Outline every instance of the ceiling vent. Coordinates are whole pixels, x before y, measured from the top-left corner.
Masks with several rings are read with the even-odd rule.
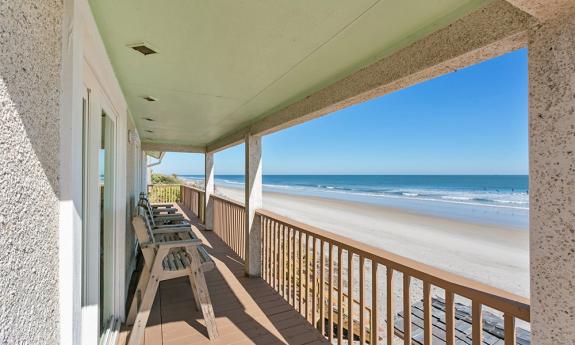
[[[149,44],[145,43],[139,43],[137,44],[129,45],[128,47],[146,56],[149,55],[155,54],[158,52],[157,51],[149,46]]]
[[[148,95],[149,96],[142,96],[143,99],[150,102],[154,102],[158,100],[157,99],[153,97]]]

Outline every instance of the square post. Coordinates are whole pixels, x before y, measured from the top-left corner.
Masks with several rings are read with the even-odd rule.
[[[214,154],[211,152],[205,152],[205,181],[204,188],[205,192],[204,205],[204,221],[206,230],[213,230],[214,213],[213,210],[213,200],[212,196],[214,192]]]
[[[247,135],[245,141],[245,229],[246,233],[245,240],[245,272],[248,277],[259,277],[261,274],[261,227],[259,219],[255,213],[257,209],[262,207],[262,170],[261,147],[261,136],[257,136]]]
[[[575,276],[575,93],[575,14],[562,16],[533,27],[529,33],[529,166],[530,230],[531,310],[532,342],[539,345],[572,344],[575,340],[575,301],[573,297]]]

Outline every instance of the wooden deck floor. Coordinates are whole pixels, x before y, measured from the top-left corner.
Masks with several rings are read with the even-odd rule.
[[[145,334],[145,345],[180,345],[203,344],[217,345],[224,344],[323,344],[330,343],[262,279],[250,279],[244,276],[242,260],[212,232],[201,231],[195,227],[195,231],[202,240],[215,261],[216,269],[205,274],[213,305],[220,337],[213,341],[209,341],[201,312],[196,311],[193,296],[187,279],[183,278],[162,282],[155,300]],[[119,344],[125,344],[128,331],[122,331]]]

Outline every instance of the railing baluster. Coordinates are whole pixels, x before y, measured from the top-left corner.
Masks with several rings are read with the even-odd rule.
[[[286,242],[287,248],[287,252],[286,256],[287,262],[287,277],[286,281],[287,289],[287,299],[286,297],[287,302],[291,304],[292,299],[292,285],[291,287],[292,267],[293,262],[291,259],[292,255],[291,244],[291,228],[287,227],[287,238]]]
[[[483,326],[482,317],[482,305],[473,299],[472,304],[472,345],[482,345],[482,324]]]
[[[266,265],[267,263],[267,281],[270,286],[271,286],[272,268],[273,259],[272,254],[272,249],[271,249],[273,241],[272,242],[272,237],[271,224],[273,224],[273,220],[268,218],[266,222],[266,228],[268,245],[267,246],[267,257],[268,259]]]
[[[329,329],[328,333],[330,344],[333,340],[333,267],[334,260],[333,253],[333,246],[331,242],[329,242],[328,245],[329,254],[328,258],[329,262],[328,285],[328,311],[327,309],[328,315],[328,323]]]
[[[283,225],[284,239],[284,243],[283,247],[284,251],[283,255],[284,265],[283,270],[284,268],[284,294],[285,300],[289,302],[289,283],[290,279],[289,274],[289,268],[290,264],[289,259],[289,230],[287,226]]]
[[[365,258],[361,255],[359,255],[359,305],[360,303],[359,310],[359,324],[360,322],[359,329],[360,333],[359,335],[360,341],[360,345],[364,345],[365,343],[365,283],[365,269],[364,264]]]
[[[313,245],[312,246],[313,250],[312,257],[312,268],[311,266],[312,274],[312,291],[311,295],[312,307],[312,325],[316,326],[315,325],[317,318],[317,288],[316,290],[317,282],[317,239],[314,237],[312,240]]]
[[[280,296],[285,297],[285,258],[284,254],[285,236],[284,228],[282,224],[278,224],[279,232],[280,236],[279,249],[279,258],[278,262],[280,266],[280,273],[279,277],[280,283],[279,290]]]
[[[403,315],[404,319],[403,323],[404,333],[404,345],[411,345],[411,299],[410,293],[411,277],[407,273],[403,272]]]
[[[431,286],[429,282],[424,282],[423,287],[423,296],[424,318],[424,345],[432,345],[432,314],[431,307],[432,309],[431,298]]]
[[[265,217],[260,217],[260,222],[261,244],[260,260],[261,270],[261,275],[263,280],[266,280],[266,270],[265,263],[267,262],[266,253],[266,239],[265,224],[266,220]],[[257,214],[256,217],[258,217]]]
[[[386,269],[387,273],[386,280],[386,286],[387,316],[386,328],[387,330],[387,345],[393,345],[394,331],[395,316],[394,305],[394,293],[393,295],[394,287],[394,271],[389,265]]]
[[[280,249],[281,240],[280,237],[280,224],[276,222],[274,229],[276,233],[276,254],[275,258],[276,264],[276,274],[275,278],[276,282],[276,291],[281,294],[281,269],[280,256],[281,258]]]
[[[275,279],[276,275],[276,239],[275,225],[275,221],[270,224],[271,238],[272,238],[271,251],[271,257],[272,261],[271,266],[271,275],[270,284],[274,290],[276,287],[276,283]]]
[[[343,287],[342,266],[343,250],[341,246],[338,246],[338,271],[337,275],[338,283],[338,323],[337,321],[338,327],[338,345],[341,345],[343,340],[343,292],[342,294]]]
[[[303,259],[302,252],[303,232],[299,231],[298,246],[298,264],[299,294],[299,306],[298,310],[302,316],[303,314],[304,316],[303,311],[303,277],[302,279],[303,271],[303,265],[302,261]]]
[[[348,333],[347,331],[348,337],[348,345],[353,345],[354,332],[353,325],[353,304],[354,300],[353,287],[354,278],[353,271],[354,273],[353,266],[353,253],[349,250],[347,251],[348,261],[348,314]]]
[[[454,293],[450,291],[446,290],[445,293],[445,305],[446,309],[445,313],[446,317],[446,345],[455,345],[455,335],[454,304]]]
[[[282,232],[284,236],[283,241],[283,247],[282,245],[283,253],[282,255],[283,259],[283,273],[284,271],[283,279],[284,289],[283,287],[284,292],[284,296],[285,300],[289,302],[289,262],[288,245],[289,241],[288,237],[289,235],[287,232],[287,228],[284,224]]]
[[[292,298],[291,303],[295,310],[296,307],[297,309],[296,302],[296,292],[297,288],[296,283],[297,285],[296,275],[297,277],[296,270],[296,235],[297,231],[296,228],[292,228],[292,238],[291,236],[292,251],[291,255],[292,269],[291,280],[292,278],[291,291],[292,294],[291,297]]]
[[[375,261],[372,260],[372,288],[371,286],[372,292],[372,304],[371,311],[372,309],[371,320],[370,332],[371,338],[371,344],[378,344],[379,340],[378,331],[378,325],[379,327],[378,320],[378,274],[379,264]]]
[[[504,337],[505,345],[516,345],[516,339],[515,320],[514,316],[508,314],[504,314]]]
[[[309,297],[309,290],[310,290],[309,286],[310,256],[310,235],[306,233],[305,252],[305,266],[306,264],[305,271],[305,317],[309,322],[310,314],[310,310],[309,306],[310,302]]]
[[[320,238],[320,253],[319,268],[320,272],[319,291],[320,295],[319,310],[320,330],[322,335],[325,335],[325,282],[324,278],[325,266],[325,245],[324,241]]]

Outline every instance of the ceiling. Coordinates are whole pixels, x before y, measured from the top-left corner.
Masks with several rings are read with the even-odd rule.
[[[205,146],[235,130],[288,105],[417,40],[486,4],[489,0],[183,0],[158,1],[142,0],[91,0],[91,6],[112,63],[143,141],[179,145]],[[146,56],[128,47],[143,42],[159,53]],[[145,101],[141,96],[152,96],[156,102]]]

